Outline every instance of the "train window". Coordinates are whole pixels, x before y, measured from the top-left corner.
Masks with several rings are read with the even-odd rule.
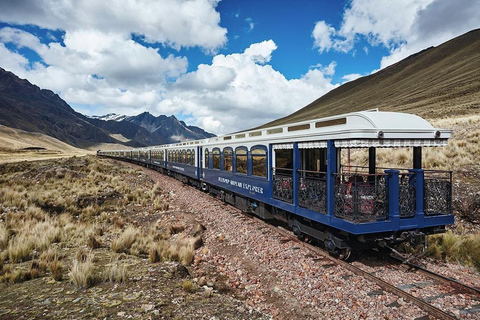
[[[205,168],[209,168],[209,150],[207,149],[205,149]]]
[[[256,176],[265,177],[267,176],[267,152],[265,148],[266,147],[259,146],[257,147],[252,147],[251,151],[252,159],[252,174]]]
[[[174,162],[178,163],[179,161],[179,151],[177,150],[173,151],[175,152],[175,158]]]
[[[213,169],[220,169],[220,150],[219,148],[215,148],[212,150],[213,158]]]
[[[195,151],[193,148],[191,151],[191,165],[195,165]]]
[[[187,159],[186,150],[182,150],[182,158],[181,163],[185,164],[187,163]]]
[[[229,171],[232,172],[233,170],[233,149],[229,147],[227,147],[223,149],[224,161],[224,165],[223,167],[225,171]]]
[[[191,162],[191,157],[192,159],[191,155],[191,151],[189,148],[187,151],[186,160],[186,164],[189,164],[190,166]]]
[[[247,148],[243,147],[237,147],[235,150],[236,168],[236,172],[238,173],[247,174]]]

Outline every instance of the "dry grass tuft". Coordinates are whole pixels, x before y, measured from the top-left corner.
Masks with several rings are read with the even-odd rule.
[[[49,263],[49,269],[51,273],[53,278],[57,281],[61,281],[63,277],[63,266],[61,262],[57,259],[55,259]]]
[[[105,277],[104,275],[105,281],[106,281],[118,283],[122,283],[126,282],[127,278],[127,276],[126,267],[124,263],[115,262],[108,267],[105,272]]]
[[[169,204],[164,198],[160,197],[156,197],[154,201],[154,206],[155,210],[163,211],[167,211],[169,208]]]
[[[178,225],[173,225],[169,226],[169,230],[170,234],[177,234],[185,230],[185,226],[183,225],[182,225],[176,224]]]
[[[188,280],[184,280],[182,284],[182,288],[187,292],[193,292],[195,291],[195,287],[192,281]]]
[[[113,240],[111,244],[111,248],[114,252],[121,253],[129,253],[129,251],[133,244],[136,240],[140,233],[139,230],[131,226],[130,226],[117,238]]]
[[[10,241],[8,248],[8,252],[9,260],[13,263],[17,263],[28,260],[30,259],[33,251],[33,245],[27,237],[23,235],[15,236],[12,241]]]
[[[194,252],[192,248],[193,247],[187,246],[189,247],[181,246],[178,253],[178,261],[184,265],[189,265],[192,263],[194,256]]]
[[[455,234],[449,230],[446,233],[439,235],[435,235],[428,237],[428,246],[427,255],[447,261],[459,262],[465,265],[476,267],[480,272],[480,234]]]
[[[73,284],[78,288],[88,288],[93,286],[101,281],[100,277],[94,273],[94,264],[93,262],[94,258],[94,254],[90,252],[86,253],[84,250],[80,250],[77,254],[76,258],[73,260],[73,264],[71,268],[69,273],[69,277]]]
[[[96,249],[102,247],[102,242],[99,240],[97,238],[92,232],[88,237],[87,243],[88,247],[93,248],[91,249]]]
[[[9,233],[4,223],[0,223],[0,249],[3,250],[7,248],[8,247],[9,237]]]

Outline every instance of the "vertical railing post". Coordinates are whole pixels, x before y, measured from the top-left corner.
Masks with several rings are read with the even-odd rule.
[[[298,147],[298,143],[294,142],[296,143],[293,143],[293,173],[292,171],[293,177],[293,204],[296,208],[298,205],[299,185],[299,175],[298,171],[300,168],[300,153]]]
[[[409,175],[414,179],[415,183],[415,204],[416,206],[415,217],[419,226],[423,225],[424,211],[424,169],[409,169]]]
[[[392,221],[394,230],[398,230],[400,222],[399,209],[399,170],[393,170],[389,169],[384,171],[387,175],[388,191],[388,217],[390,221]]]
[[[335,145],[333,140],[328,140],[327,143],[327,200],[327,213],[330,217],[334,217],[335,205],[335,177],[334,173],[336,173],[337,163],[337,154]]]

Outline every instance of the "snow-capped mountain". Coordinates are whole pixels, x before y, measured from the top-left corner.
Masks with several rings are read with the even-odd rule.
[[[121,115],[114,113],[111,113],[101,116],[92,115],[94,116],[88,116],[89,118],[94,119],[108,121],[112,120],[115,121],[121,121],[128,117],[125,115]]]

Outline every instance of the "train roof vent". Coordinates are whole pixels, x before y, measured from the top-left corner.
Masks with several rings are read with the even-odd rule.
[[[337,119],[324,121],[320,121],[315,123],[315,128],[319,128],[331,126],[337,125],[346,124],[347,120],[346,118],[341,118]]]
[[[275,129],[271,129],[267,130],[267,134],[274,134],[283,133],[283,128],[273,128]]]
[[[235,137],[236,139],[245,138],[246,135],[244,134],[239,134],[235,135]]]
[[[253,132],[249,133],[250,138],[251,137],[260,136],[262,135],[262,131],[255,131],[257,132]]]
[[[230,140],[233,138],[230,136],[226,136],[222,138],[224,139],[222,140]]]
[[[288,127],[288,132],[304,130],[310,129],[310,124],[304,124],[300,125],[292,126]]]

